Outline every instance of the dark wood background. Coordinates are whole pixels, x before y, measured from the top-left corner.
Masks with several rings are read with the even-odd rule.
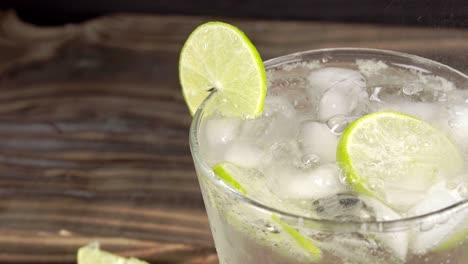
[[[74,263],[77,248],[93,241],[101,241],[103,248],[119,254],[136,256],[154,263],[218,263],[188,146],[188,132],[191,119],[184,103],[178,82],[177,67],[179,52],[187,36],[195,27],[211,18],[199,16],[147,15],[111,15],[77,24],[49,27],[40,27],[20,21],[13,12],[1,12],[0,17],[0,263]],[[314,21],[287,21],[227,18],[223,19],[242,28],[257,46],[264,59],[302,50],[339,46],[381,48],[413,53],[441,61],[468,73],[468,31],[464,29],[346,24]]]
[[[197,15],[221,17],[235,17],[273,19],[287,19],[365,23],[412,25],[435,27],[468,27],[468,1],[464,0],[330,0],[203,0],[196,1],[190,0],[81,0],[77,1],[63,0],[43,0],[39,1],[27,0],[1,0],[0,8],[15,8],[23,19],[41,24],[57,24],[80,21],[104,14],[126,12],[152,14],[181,15]]]

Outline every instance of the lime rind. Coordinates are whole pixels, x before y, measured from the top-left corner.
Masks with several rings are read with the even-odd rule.
[[[298,231],[284,222],[276,215],[272,215],[272,220],[280,225],[284,231],[285,231],[296,241],[298,245],[308,253],[313,259],[317,260],[321,258],[322,254],[322,252],[319,247],[318,247],[308,238],[303,235]]]
[[[226,163],[219,163],[221,164],[217,164],[212,168],[215,174],[222,179],[225,183],[229,185],[243,194],[246,195],[247,193],[246,189],[236,180],[230,175],[232,174],[227,171],[230,170],[238,171],[238,169],[230,164]]]
[[[240,116],[246,118],[258,116],[263,110],[267,87],[266,72],[261,58],[255,47],[244,33],[236,27],[222,22],[208,22],[197,27],[191,34],[185,43],[182,49],[179,62],[179,75],[184,97],[190,112],[193,115],[201,104],[213,89],[217,91],[216,95],[219,99],[217,109],[224,116]]]

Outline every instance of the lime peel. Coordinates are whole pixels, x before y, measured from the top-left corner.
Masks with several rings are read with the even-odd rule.
[[[224,182],[240,192],[245,195],[247,194],[247,190],[236,180],[234,178],[228,171],[228,170],[233,171],[238,171],[237,167],[236,166],[226,162],[222,163],[220,163],[213,166],[212,168],[215,174],[224,181]]]
[[[321,250],[314,244],[311,240],[304,236],[295,229],[282,221],[277,215],[272,215],[272,220],[279,224],[282,228],[285,231],[298,243],[300,247],[304,249],[307,252],[315,259],[320,259],[322,254]]]

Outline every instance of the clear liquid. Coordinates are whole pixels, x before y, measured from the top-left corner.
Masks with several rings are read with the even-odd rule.
[[[456,89],[453,83],[441,77],[432,75],[424,70],[402,65],[395,65],[373,60],[356,60],[355,63],[323,63],[315,62],[292,64],[268,72],[269,88],[264,114],[255,120],[229,119],[214,115],[205,119],[201,127],[200,140],[201,153],[210,165],[220,162],[228,161],[256,171],[251,184],[259,187],[250,197],[268,206],[300,215],[344,221],[394,220],[440,209],[467,198],[468,174],[453,175],[450,182],[436,182],[421,191],[415,192],[398,193],[391,198],[399,205],[397,209],[391,209],[374,200],[354,192],[345,180],[335,159],[337,143],[341,134],[348,124],[367,113],[383,110],[393,110],[413,115],[429,122],[442,131],[458,146],[466,161],[468,151],[468,90]],[[464,252],[467,248],[466,243],[460,242],[446,250],[436,251],[437,246],[457,234],[467,232],[467,213],[463,212],[452,219],[431,225],[425,230],[414,230],[384,235],[365,232],[340,234],[319,232],[315,233],[306,228],[300,231],[315,242],[323,251],[322,257],[313,263],[461,263],[468,259]],[[272,223],[270,217],[259,212],[246,213],[250,210],[240,203],[219,198],[224,195],[215,191],[216,187],[207,187],[206,200],[212,200],[212,209],[208,203],[207,208],[221,262],[233,264],[268,263],[312,263],[307,257],[302,256],[296,245],[276,241],[272,232],[283,232]],[[388,188],[383,180],[377,177],[367,184],[376,189]]]

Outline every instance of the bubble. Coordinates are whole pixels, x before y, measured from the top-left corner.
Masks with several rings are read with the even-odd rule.
[[[336,135],[341,135],[346,128],[349,124],[350,122],[350,118],[346,115],[339,114],[339,115],[332,116],[330,119],[328,119],[326,123],[331,132]]]
[[[468,186],[466,182],[463,182],[459,184],[453,189],[455,190],[459,193],[461,197],[467,197],[468,195]]]
[[[412,95],[416,94],[424,90],[423,86],[418,85],[414,84],[409,84],[404,86],[403,85],[402,92],[406,95]]]
[[[295,164],[300,168],[305,169],[311,168],[317,166],[320,160],[320,158],[318,155],[314,154],[306,154],[301,157],[299,164]]]
[[[341,169],[340,170],[338,176],[339,179],[342,184],[346,185],[350,184],[349,183],[347,179],[346,173]]]
[[[452,119],[448,121],[448,126],[452,128],[458,128],[462,127],[463,123],[456,119]]]
[[[272,233],[280,233],[279,229],[278,229],[273,225],[269,223],[267,223],[263,226],[265,227],[265,231]]]
[[[378,177],[371,177],[373,178],[369,178],[368,181],[369,187],[374,190],[381,190],[384,186],[385,183],[383,179]]]
[[[452,116],[463,116],[468,115],[468,110],[465,106],[459,105],[452,105],[454,104],[447,106],[447,108],[449,112]]]
[[[446,102],[448,99],[448,95],[446,93],[442,92],[437,92],[439,93],[436,93],[435,97],[436,97],[438,102]]]

